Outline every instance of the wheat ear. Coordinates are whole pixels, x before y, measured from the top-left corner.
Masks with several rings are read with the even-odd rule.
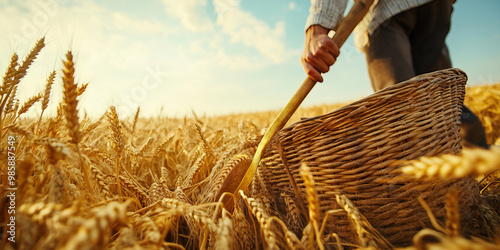
[[[1,101],[3,104],[4,96],[5,95],[9,92],[12,85],[14,76],[16,75],[18,64],[18,54],[14,53],[11,58],[11,60],[8,67],[3,79],[3,83],[0,89]]]
[[[57,160],[52,166],[51,170],[49,188],[48,198],[48,202],[59,203],[65,205],[68,200],[68,193],[66,180],[67,180],[66,176],[63,170]],[[52,147],[49,143],[46,147]]]
[[[341,194],[336,194],[336,200],[339,205],[347,212],[349,220],[356,230],[357,235],[359,240],[362,247],[371,247],[385,249],[392,249],[394,248],[388,240],[371,225],[368,221],[349,199],[345,195]]]
[[[18,86],[22,78],[24,78],[27,73],[27,71],[33,62],[36,58],[38,54],[45,45],[43,36],[35,45],[35,46],[30,52],[19,66],[14,75],[10,84],[8,92],[2,102],[0,107],[2,110],[5,106],[5,113],[16,110],[13,108],[17,93]]]
[[[30,98],[19,108],[17,116],[19,117],[21,115],[25,113],[37,102],[42,98],[42,95],[40,94],[38,94]]]
[[[64,108],[66,120],[66,126],[71,139],[71,143],[77,144],[80,142],[81,138],[79,127],[79,122],[77,106],[78,102],[77,97],[77,87],[74,80],[74,75],[75,71],[72,52],[70,50],[66,55],[66,59],[63,63],[64,63],[63,74],[64,100],[65,104]]]
[[[136,113],[135,113],[133,122],[132,126],[132,130],[131,134],[133,135],[135,131],[139,116],[140,112],[140,107],[138,107]]]
[[[271,217],[265,212],[265,209],[262,204],[255,199],[247,197],[241,189],[239,192],[240,195],[246,203],[251,212],[255,217],[261,228],[261,232],[263,233],[267,249],[274,249],[278,248],[276,240],[276,234],[271,230],[271,226],[268,219]]]
[[[123,151],[124,147],[124,140],[120,123],[116,110],[115,106],[111,106],[108,113],[108,117],[110,124],[110,128],[112,132],[112,140],[116,154],[116,179],[118,194],[121,195],[120,177],[121,159],[121,155]]]
[[[54,69],[48,77],[46,81],[45,89],[44,90],[43,97],[41,103],[41,112],[38,124],[39,127],[40,125],[44,111],[47,109],[50,98],[51,91],[55,80],[56,75],[56,71]]]
[[[465,148],[460,155],[456,155],[448,154],[435,157],[422,157],[417,160],[409,162],[409,165],[402,168],[402,172],[408,174],[413,175],[417,178],[431,178],[435,177],[444,178],[459,178],[469,176],[477,176],[489,173],[494,170],[500,169],[500,147],[492,147],[488,150],[484,149],[477,149]]]

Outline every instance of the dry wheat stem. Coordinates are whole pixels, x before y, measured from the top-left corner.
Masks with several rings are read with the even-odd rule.
[[[324,249],[322,235],[320,235],[319,220],[321,216],[320,211],[319,199],[315,187],[315,183],[312,174],[311,174],[308,166],[303,162],[300,168],[300,174],[303,179],[306,190],[308,206],[309,214],[309,220],[313,227],[316,240],[318,247],[322,250]]]
[[[446,201],[445,205],[446,211],[446,226],[445,224],[447,235],[450,237],[455,237],[460,236],[460,215],[458,199],[458,192],[454,189],[450,189],[448,192]]]
[[[431,208],[429,206],[424,200],[421,196],[417,198],[419,199],[418,200],[426,212],[434,228],[440,232],[445,233],[446,233],[446,231],[439,223],[432,212]]]

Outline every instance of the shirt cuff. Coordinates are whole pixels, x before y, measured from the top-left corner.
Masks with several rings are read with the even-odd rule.
[[[311,0],[311,6],[309,10],[310,13],[307,19],[305,29],[306,30],[313,25],[320,25],[325,28],[331,29],[335,29],[340,22],[343,18],[343,14],[346,8],[347,0],[332,0],[328,1],[316,0]]]

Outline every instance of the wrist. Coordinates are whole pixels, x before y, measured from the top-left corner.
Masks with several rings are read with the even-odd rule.
[[[331,30],[320,25],[311,25],[306,31],[306,35],[314,36],[319,35],[327,35],[329,32]]]

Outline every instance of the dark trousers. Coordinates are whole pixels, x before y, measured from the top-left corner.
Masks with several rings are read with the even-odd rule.
[[[377,91],[381,89],[409,79],[418,75],[452,67],[447,47],[445,43],[445,39],[450,29],[450,22],[452,10],[452,5],[450,0],[435,0],[431,2],[403,12],[393,17],[381,24],[377,30],[369,37],[369,43],[366,48],[365,53],[371,82],[374,90]]]
[[[445,40],[450,28],[451,16],[453,9],[451,0],[435,0],[426,4],[411,9],[398,14],[381,24],[368,39],[369,42],[365,49],[368,70],[373,89],[376,91],[406,80],[418,75],[452,67]],[[467,107],[463,106],[461,121],[461,132],[464,145],[473,145],[487,148],[485,133],[479,118],[470,111]]]

